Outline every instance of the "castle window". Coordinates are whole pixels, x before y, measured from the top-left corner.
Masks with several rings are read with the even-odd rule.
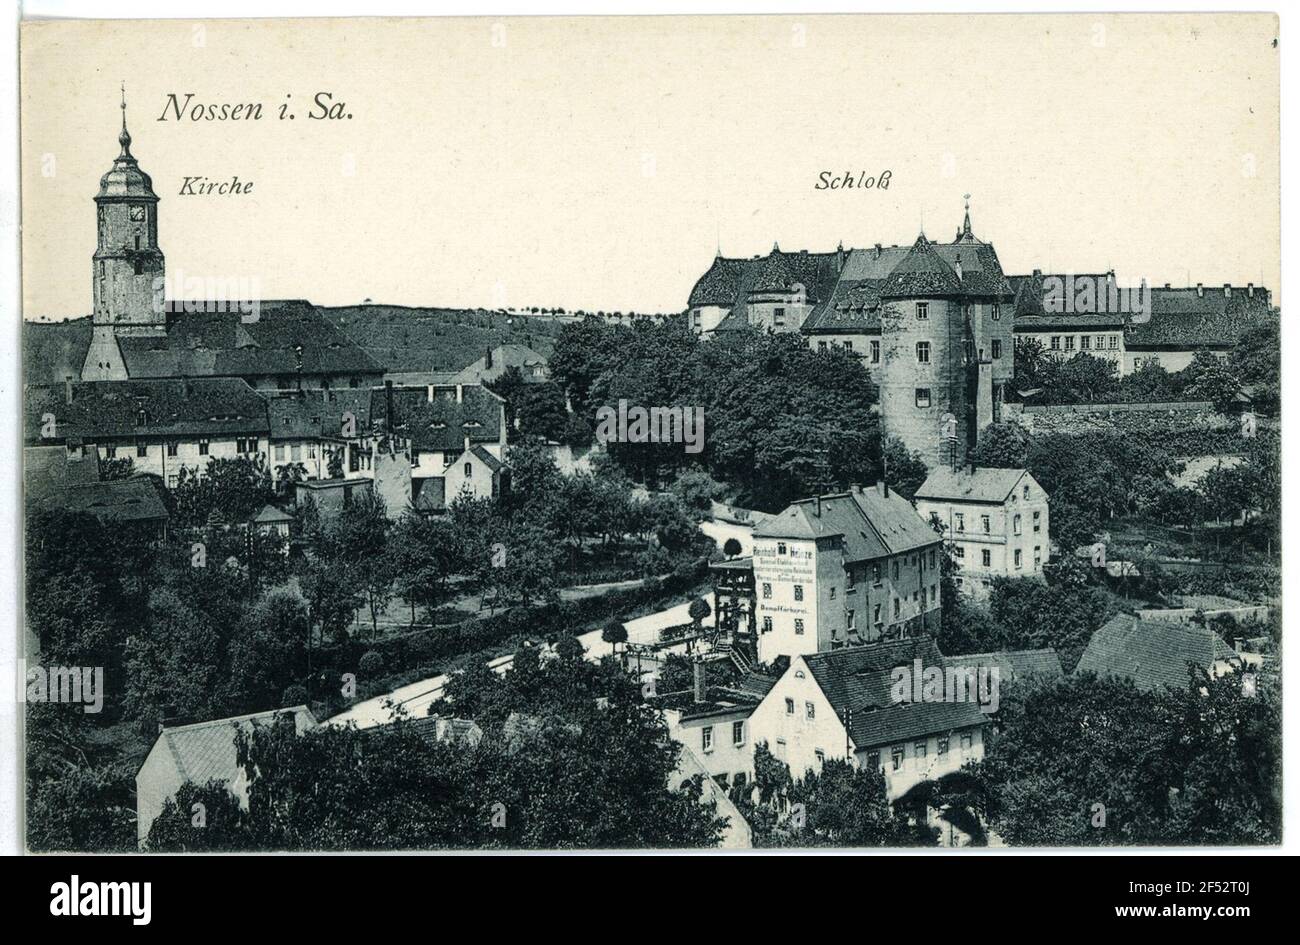
[[[1013,516],[1013,534],[1017,535],[1021,534],[1021,523],[1022,521],[1020,513]]]
[[[986,568],[991,567],[991,552],[987,549],[981,550],[981,565]]]
[[[794,631],[796,635],[804,635],[804,620],[800,618],[796,618],[794,621]]]
[[[764,616],[762,619],[762,633],[768,633],[772,631],[773,627],[772,617],[768,616]]]
[[[139,457],[144,458],[148,456],[148,445],[142,442],[138,442],[136,446],[136,456]]]
[[[199,455],[205,456],[209,454],[210,441],[206,439],[200,439],[198,444],[199,448]]]
[[[1022,549],[1014,549],[1014,566],[1018,569],[1022,567]]]
[[[918,320],[923,320],[928,319],[928,302],[916,302],[916,316]]]
[[[918,408],[928,408],[931,404],[931,393],[929,388],[917,388],[915,391],[915,403]]]
[[[1081,350],[1086,351],[1091,350],[1091,336],[1082,335],[1079,342]]]
[[[874,364],[880,364],[880,341],[871,341],[870,344],[871,362]]]
[[[1000,320],[1000,305],[996,302],[991,305],[991,316],[992,320],[996,321]]]
[[[782,307],[777,307],[773,309],[773,322],[775,327],[783,327],[785,324],[785,309]]]
[[[1073,351],[1075,347],[1075,336],[1071,335],[1069,336],[1065,336],[1065,340],[1064,349],[1067,351]]]
[[[923,364],[930,364],[930,343],[925,341],[916,343],[916,355],[918,363]]]
[[[1050,341],[1050,350],[1060,350],[1060,336],[1051,336]]]
[[[818,352],[824,352],[828,350],[828,345],[826,341],[818,341]]]
[[[1002,355],[1002,345],[1000,339],[994,339],[991,343],[993,360],[1000,359]]]

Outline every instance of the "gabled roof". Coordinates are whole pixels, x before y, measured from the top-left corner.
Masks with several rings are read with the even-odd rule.
[[[57,501],[66,489],[73,486],[98,482],[100,478],[97,453],[93,446],[82,451],[79,457],[69,455],[68,448],[63,444],[40,446],[26,446],[23,451],[25,496],[28,502],[42,503],[48,500]]]
[[[966,654],[945,657],[946,665],[974,668],[988,667],[997,668],[999,681],[1009,682],[1033,676],[1058,679],[1064,675],[1058,654],[1053,648],[1038,649]]]
[[[125,479],[98,481],[70,484],[61,491],[41,494],[29,494],[28,500],[38,507],[55,508],[92,515],[101,521],[166,523],[170,517],[161,494],[163,487],[156,477],[142,474]]]
[[[253,524],[274,524],[294,521],[293,516],[269,504],[264,506],[252,519]]]
[[[169,767],[173,768],[178,782],[190,781],[201,786],[214,778],[232,784],[241,773],[237,763],[234,735],[237,728],[250,729],[253,724],[270,725],[282,714],[292,717],[296,732],[300,734],[317,727],[317,721],[306,705],[301,705],[288,708],[164,728],[150,752],[149,757],[161,751]]]
[[[1116,615],[1095,632],[1075,669],[1076,676],[1091,672],[1101,678],[1111,677],[1131,679],[1140,689],[1152,690],[1164,687],[1183,689],[1189,684],[1188,663],[1210,670],[1216,662],[1237,659],[1235,652],[1219,635],[1209,628],[1193,624],[1143,620],[1131,615]]]
[[[476,385],[459,385],[460,401],[456,400],[458,386],[434,387],[431,401],[428,388],[393,388],[393,433],[407,437],[415,449],[429,451],[458,451],[463,449],[465,437],[469,435],[470,443],[499,442],[502,432],[502,400],[484,387]],[[383,424],[386,410],[384,401],[385,391],[381,388],[373,391],[371,413],[377,424]]]
[[[129,375],[133,379],[176,377],[201,377],[296,376],[300,357],[302,374],[338,374],[373,375],[382,373],[381,367],[306,300],[261,300],[255,316],[237,311],[192,310],[203,303],[170,302],[166,329],[119,336],[117,340]]]
[[[915,494],[915,498],[945,501],[992,503],[1003,504],[1022,480],[1030,475],[1023,469],[984,467],[976,467],[972,473],[964,469],[955,470],[940,466],[932,470]]]
[[[696,283],[691,292],[688,303],[689,307],[714,305],[719,306],[731,306],[741,293],[742,285],[752,279],[752,272],[759,268],[759,259],[735,259],[725,258],[719,255],[714,259],[712,264]]]
[[[768,517],[753,530],[754,538],[786,538],[806,540],[842,536],[846,561],[863,561],[911,551],[938,543],[942,539],[920,515],[908,500],[892,489],[887,497],[877,487],[797,501],[779,513]]]
[[[503,463],[481,445],[475,445],[471,447],[470,452],[483,462],[493,472],[497,472],[503,468]]]
[[[858,750],[891,744],[922,736],[985,724],[988,720],[975,702],[895,702],[892,693],[892,671],[899,666],[911,671],[915,660],[920,659],[924,667],[945,667],[944,659],[931,638],[924,636],[845,648],[801,657],[830,703],[838,719],[844,721],[846,710],[851,710],[849,735]]]
[[[197,378],[186,379],[73,382],[69,404],[64,385],[44,385],[27,387],[23,429],[27,443],[41,443],[45,415],[52,414],[56,421],[56,441],[79,439],[84,442],[135,436],[201,436],[266,434],[269,428],[267,401],[240,378]]]
[[[356,436],[363,436],[371,430],[371,412],[373,405],[382,409],[382,401],[375,405],[371,387],[276,393],[268,398],[269,434],[272,441],[279,440],[331,438],[338,439],[343,436],[345,420],[349,414],[355,420]]]
[[[957,296],[963,294],[962,284],[953,269],[938,252],[933,244],[922,233],[914,243],[906,256],[891,272],[883,284],[881,294],[883,298]]]
[[[549,361],[545,356],[522,344],[510,343],[491,348],[492,365],[488,367],[486,354],[457,372],[452,373],[445,382],[452,384],[478,384],[498,378],[510,368],[518,368],[525,382],[536,383],[544,381],[547,377],[535,375],[534,371],[540,369],[544,375]]]
[[[1125,335],[1125,346],[1132,349],[1193,349],[1201,347],[1230,347],[1248,330],[1272,318],[1269,291],[1256,287],[1252,294],[1248,289],[1231,288],[1225,293],[1223,288],[1204,287],[1200,294],[1196,288],[1151,288],[1151,316],[1148,321],[1129,325]]]

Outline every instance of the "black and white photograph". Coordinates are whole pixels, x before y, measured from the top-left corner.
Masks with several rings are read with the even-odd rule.
[[[34,854],[214,854],[607,851],[778,854],[836,851],[973,856],[1035,851],[1278,851],[1284,842],[1282,430],[1281,24],[1276,12],[1048,12],[599,16],[326,16],[253,19],[26,17],[17,26],[14,368],[2,377],[21,437],[10,532],[18,850]],[[95,915],[107,900],[74,877],[49,902],[52,915]]]

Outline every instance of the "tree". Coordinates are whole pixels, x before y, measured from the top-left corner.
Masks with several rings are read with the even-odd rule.
[[[628,631],[626,626],[621,622],[617,620],[610,620],[605,626],[602,631],[602,640],[607,643],[611,644],[614,654],[617,655],[618,648],[618,644],[623,643],[625,644],[628,640]]]
[[[1279,319],[1271,317],[1265,321],[1250,328],[1241,335],[1229,354],[1228,370],[1240,380],[1241,384],[1250,387],[1254,410],[1269,415],[1276,415],[1280,407],[1280,368],[1281,352]]]
[[[354,584],[364,593],[372,621],[372,634],[378,635],[378,615],[390,600],[395,578],[387,555],[389,522],[382,497],[367,489],[345,509],[339,516],[323,530],[318,546],[319,553],[327,560],[344,565],[353,575]]]
[[[224,781],[211,780],[200,786],[186,780],[172,797],[165,800],[162,810],[152,824],[146,838],[145,849],[151,852],[230,852],[248,849],[251,841],[245,824],[246,816],[239,801],[228,789]]]
[[[291,725],[258,725],[237,735],[237,757],[248,778],[248,838],[253,849],[360,849],[694,847],[716,845],[723,823],[693,784],[676,791],[668,789],[680,749],[669,737],[659,712],[641,700],[639,684],[610,661],[598,665],[582,659],[526,660],[520,652],[513,667],[500,675],[476,669],[473,698],[465,698],[464,684],[451,681],[457,716],[474,718],[485,734],[477,747],[429,742],[404,719],[374,729],[323,727],[296,735]],[[599,787],[600,803],[591,803],[593,786]]]
[[[743,549],[739,540],[734,537],[730,537],[723,543],[723,554],[729,559],[737,557],[741,555]]]
[[[225,522],[245,522],[264,506],[275,499],[270,472],[262,454],[252,457],[212,458],[204,469],[181,466],[176,484],[172,492],[176,507],[176,525],[192,527],[205,525],[214,511],[219,513]]]
[[[1241,390],[1241,384],[1224,362],[1207,350],[1198,350],[1194,355],[1191,364],[1183,371],[1187,378],[1186,394],[1189,398],[1210,401],[1219,413],[1227,413],[1235,406],[1237,397]]]
[[[700,628],[703,620],[707,618],[712,612],[711,608],[707,601],[701,597],[696,597],[691,602],[688,608],[688,614],[691,618],[695,626],[697,633]]]

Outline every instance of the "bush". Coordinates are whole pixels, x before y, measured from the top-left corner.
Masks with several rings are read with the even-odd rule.
[[[306,704],[309,699],[308,691],[304,685],[294,683],[286,687],[283,693],[281,703],[282,707],[291,707]]]
[[[384,657],[378,652],[371,650],[363,654],[358,665],[360,671],[363,676],[370,678],[382,675],[385,665]]]

